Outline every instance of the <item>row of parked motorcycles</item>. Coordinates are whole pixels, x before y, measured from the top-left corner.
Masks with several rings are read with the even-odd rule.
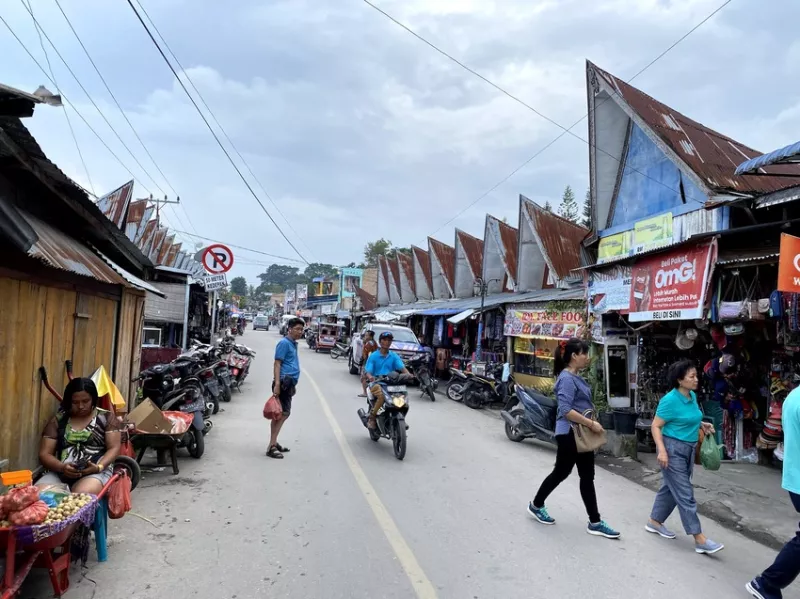
[[[247,377],[256,352],[245,345],[237,344],[232,336],[227,335],[222,339],[218,339],[215,345],[204,344],[193,338],[189,350],[170,363],[151,366],[137,376],[139,400],[150,399],[161,411],[178,411],[193,415],[193,423],[181,440],[179,447],[185,447],[193,458],[199,459],[205,451],[204,438],[213,428],[211,416],[219,412],[221,402],[231,402],[233,389],[241,391],[241,387]]]

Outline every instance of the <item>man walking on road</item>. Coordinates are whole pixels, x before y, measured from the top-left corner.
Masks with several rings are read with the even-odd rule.
[[[271,437],[266,456],[277,459],[283,459],[283,454],[290,450],[278,443],[278,435],[291,411],[292,398],[295,393],[300,374],[297,340],[302,336],[306,324],[301,318],[293,318],[287,324],[287,335],[276,344],[273,372],[273,393],[280,401],[282,408],[282,416],[271,421]]]
[[[783,403],[782,420],[784,439],[783,488],[788,491],[795,509],[800,513],[800,387],[791,392]],[[782,589],[787,588],[800,574],[800,531],[786,544],[776,558],[772,565],[746,585],[746,589],[757,599],[782,599]]]

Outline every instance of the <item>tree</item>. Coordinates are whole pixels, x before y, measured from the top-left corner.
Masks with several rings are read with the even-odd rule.
[[[402,248],[392,248],[386,252],[386,257],[389,258],[395,259],[398,253],[402,253],[410,256],[412,252],[410,248],[404,247]]]
[[[586,193],[583,207],[581,225],[588,229],[592,229],[592,213],[591,196],[590,189],[587,189]]]
[[[230,286],[232,294],[244,297],[247,295],[248,286],[245,278],[240,276],[241,277],[236,277],[231,280]]]
[[[286,288],[292,288],[298,283],[306,282],[307,278],[303,275],[299,273],[299,268],[285,265],[273,264],[268,267],[266,271],[258,276],[262,283],[271,286],[277,286],[281,291]]]
[[[368,242],[364,248],[364,264],[368,267],[377,267],[378,256],[386,255],[391,247],[391,241],[381,238],[373,242]]]
[[[317,277],[323,277],[327,278],[334,277],[338,274],[338,270],[334,265],[319,263],[311,263],[306,268],[304,272],[305,277],[311,280]]]
[[[545,210],[549,212],[552,212],[552,206],[548,199],[545,203],[544,207],[544,211]]]
[[[559,209],[559,215],[567,220],[578,223],[578,207],[574,193],[569,185],[567,185],[564,191]]]

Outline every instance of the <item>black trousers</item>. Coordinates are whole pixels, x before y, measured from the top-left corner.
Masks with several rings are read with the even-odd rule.
[[[591,523],[599,523],[601,519],[598,509],[594,480],[595,471],[594,458],[594,452],[578,453],[574,434],[571,430],[569,434],[556,436],[557,450],[555,466],[553,470],[542,483],[533,501],[534,507],[540,508],[544,506],[547,498],[563,481],[567,479],[576,465],[580,481],[580,493]]]
[[[783,548],[776,558],[773,564],[761,574],[761,582],[766,589],[779,596],[781,590],[787,588],[797,577],[800,573],[800,529],[797,533]],[[796,510],[800,513],[800,495],[790,493],[791,500]]]

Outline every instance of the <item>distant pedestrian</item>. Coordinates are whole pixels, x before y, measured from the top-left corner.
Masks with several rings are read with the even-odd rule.
[[[576,464],[580,481],[580,493],[589,518],[587,533],[616,540],[621,535],[601,519],[598,509],[594,480],[595,470],[595,452],[578,453],[572,424],[582,424],[599,433],[603,430],[599,423],[582,415],[588,410],[594,410],[589,384],[578,374],[589,364],[588,344],[580,339],[572,338],[556,349],[554,366],[557,377],[555,392],[558,403],[555,435],[557,450],[555,468],[542,483],[533,501],[529,503],[528,511],[538,522],[548,525],[555,525],[555,519],[550,516],[545,506],[546,499],[569,476]]]
[[[362,393],[358,397],[367,397],[366,391],[367,383],[367,374],[365,369],[367,360],[372,352],[378,349],[378,345],[374,339],[374,332],[368,329],[364,333],[360,363],[360,372],[362,388]]]
[[[301,318],[293,318],[287,322],[287,335],[276,344],[273,372],[273,393],[280,401],[282,408],[282,416],[271,421],[271,436],[266,456],[281,460],[290,449],[278,443],[278,437],[283,425],[290,415],[291,411],[292,399],[296,391],[296,386],[299,381],[300,369],[297,342],[302,336],[305,324]]]
[[[784,435],[784,455],[782,487],[788,491],[795,509],[800,513],[800,388],[792,391],[783,403],[782,424]],[[762,599],[781,599],[783,589],[788,587],[800,573],[800,530],[782,549],[771,566],[747,584],[746,589],[755,597]]]
[[[692,477],[701,426],[705,435],[713,435],[715,430],[712,424],[702,422],[703,414],[698,404],[695,392],[698,386],[698,372],[691,360],[680,360],[669,367],[667,377],[672,390],[660,399],[651,428],[653,438],[657,448],[657,459],[662,471],[662,484],[656,496],[649,520],[645,527],[647,531],[668,539],[676,539],[676,534],[665,527],[665,522],[677,506],[686,535],[694,536],[696,552],[700,554],[713,554],[723,549],[724,545],[707,538],[703,533],[698,515],[692,482]]]

